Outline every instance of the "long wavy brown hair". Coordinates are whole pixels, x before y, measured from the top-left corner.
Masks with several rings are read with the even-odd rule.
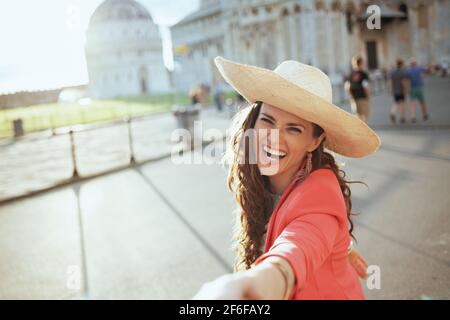
[[[256,102],[249,107],[243,108],[235,115],[231,135],[230,145],[224,158],[229,161],[228,178],[228,187],[233,194],[238,205],[236,212],[236,223],[234,231],[234,248],[236,255],[234,266],[234,271],[249,269],[254,261],[262,254],[261,249],[265,227],[269,220],[273,207],[273,201],[271,196],[268,177],[261,175],[257,165],[248,161],[253,149],[245,135],[246,130],[254,128],[258,116],[263,102]],[[345,200],[349,225],[349,233],[353,237],[352,207],[350,183],[362,183],[358,181],[347,181],[345,172],[339,168],[333,156],[324,150],[323,144],[326,137],[312,154],[312,171],[325,167],[331,169],[336,176]],[[324,130],[314,123],[313,137],[319,137]]]

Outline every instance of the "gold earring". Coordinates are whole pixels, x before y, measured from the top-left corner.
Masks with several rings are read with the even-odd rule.
[[[312,153],[308,152],[306,156],[306,162],[303,168],[299,171],[298,175],[298,179],[303,180],[309,175],[312,170]]]
[[[309,175],[312,170],[312,154],[313,153],[309,152],[307,154],[307,159],[305,169],[305,176]]]

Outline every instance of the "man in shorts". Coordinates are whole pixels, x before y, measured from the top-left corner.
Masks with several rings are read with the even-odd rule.
[[[418,66],[416,60],[413,58],[410,63],[410,67],[407,71],[408,77],[410,81],[410,102],[411,120],[413,123],[416,122],[415,101],[419,102],[421,107],[423,120],[424,121],[428,120],[429,116],[428,117],[427,107],[424,96],[424,83],[423,79],[424,67]]]
[[[388,93],[393,96],[394,102],[391,109],[390,114],[390,120],[392,123],[396,123],[396,118],[397,110],[401,111],[400,112],[400,123],[405,123],[406,98],[408,90],[408,76],[407,71],[403,68],[404,64],[402,59],[397,60],[396,69],[392,70],[389,76],[388,85]]]
[[[368,75],[364,70],[364,62],[363,57],[357,56],[352,59],[352,71],[351,73],[345,82],[345,89],[347,93],[350,97],[350,101],[353,114],[354,113],[363,121],[367,124],[370,113],[370,92],[369,79]]]

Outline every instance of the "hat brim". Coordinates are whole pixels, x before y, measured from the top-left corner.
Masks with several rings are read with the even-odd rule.
[[[344,156],[356,158],[363,157],[371,154],[379,148],[381,142],[377,134],[365,123],[356,116],[345,111],[339,107],[312,93],[300,87],[271,70],[254,66],[237,63],[217,56],[215,62],[218,69],[227,82],[250,103],[260,101],[279,108],[318,125],[323,128],[326,134],[326,140],[324,145],[327,149]]]

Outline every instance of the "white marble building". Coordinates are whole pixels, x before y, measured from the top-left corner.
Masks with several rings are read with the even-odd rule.
[[[343,0],[202,0],[199,10],[187,16],[171,28],[175,56],[178,63],[173,79],[175,87],[179,90],[186,90],[193,84],[201,82],[212,84],[218,76],[213,60],[216,55],[221,55],[229,59],[273,69],[280,62],[287,59],[292,59],[317,66],[328,74],[337,87],[349,70],[351,57],[356,54],[362,55],[366,60],[368,67],[373,70],[391,67],[397,58],[407,58],[415,56],[420,63],[439,63],[441,59],[450,58],[450,1],[446,0],[389,0],[385,1]],[[378,4],[381,9],[381,30],[368,30],[364,16],[368,4]]]
[[[163,62],[162,43],[158,27],[154,23],[150,14],[141,4],[134,0],[105,0],[95,11],[90,20],[87,32],[87,40],[85,49],[89,78],[89,93],[92,98],[105,98],[169,92],[170,90],[169,74]]]

